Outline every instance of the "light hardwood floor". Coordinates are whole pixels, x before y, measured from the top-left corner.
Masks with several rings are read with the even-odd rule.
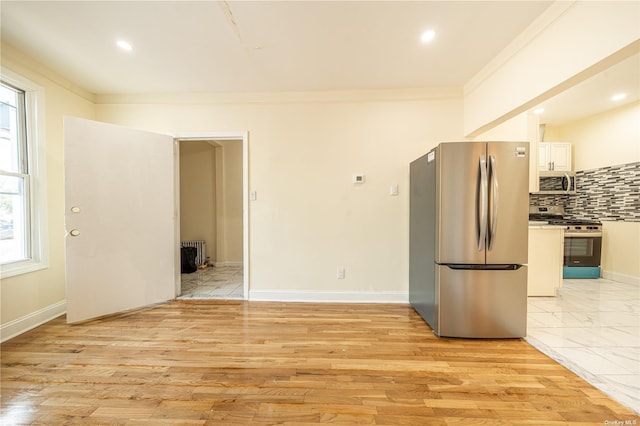
[[[446,425],[455,424],[603,425],[608,421],[640,421],[636,415],[520,339],[500,340],[476,340],[437,338],[409,305],[279,303],[211,300],[187,300],[70,327],[61,317],[1,345],[1,424],[142,424],[151,425],[174,424],[265,424],[303,425],[308,424]]]

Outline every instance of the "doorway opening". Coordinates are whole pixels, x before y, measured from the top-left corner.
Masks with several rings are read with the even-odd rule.
[[[241,134],[237,136],[181,137],[176,138],[177,154],[176,164],[177,168],[176,177],[180,181],[176,184],[179,222],[178,239],[181,246],[181,272],[176,287],[177,299],[248,299],[248,259],[247,210],[245,204],[247,189],[247,174],[246,135]],[[191,265],[185,263],[185,254],[197,257],[186,259]]]

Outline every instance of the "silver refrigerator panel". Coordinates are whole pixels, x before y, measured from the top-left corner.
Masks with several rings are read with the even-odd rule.
[[[435,262],[441,264],[447,263],[454,264],[485,264],[485,246],[479,247],[479,195],[479,180],[481,176],[481,160],[486,161],[486,143],[468,142],[456,142],[454,143],[441,143],[436,150],[436,171],[438,182],[436,189],[436,245]]]
[[[436,320],[433,328],[437,335],[444,337],[479,338],[517,338],[526,336],[527,300],[527,267],[523,266],[516,270],[456,270],[444,265],[436,265]]]
[[[421,316],[429,325],[433,326],[435,312],[435,288],[434,255],[435,239],[434,235],[435,211],[435,193],[436,189],[435,168],[435,161],[430,160],[433,156],[433,152],[423,156],[410,163],[410,236],[409,295],[410,303]]]
[[[489,201],[486,264],[526,264],[528,257],[529,169],[529,142],[489,142],[487,146],[488,185]]]

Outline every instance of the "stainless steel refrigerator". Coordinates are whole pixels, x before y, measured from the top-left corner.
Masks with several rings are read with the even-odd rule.
[[[525,142],[444,142],[410,164],[410,302],[415,309],[439,336],[474,338],[511,338],[524,337],[526,333],[527,293],[529,143]]]

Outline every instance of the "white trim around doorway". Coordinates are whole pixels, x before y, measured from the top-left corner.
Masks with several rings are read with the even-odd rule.
[[[174,134],[174,169],[176,198],[175,213],[175,240],[180,242],[180,197],[179,142],[189,141],[232,140],[242,140],[243,146],[243,297],[245,301],[249,299],[250,276],[249,245],[249,145],[249,131],[239,131],[237,132],[190,132]],[[180,250],[178,244],[176,248],[175,260],[176,264],[176,297],[180,294]]]

